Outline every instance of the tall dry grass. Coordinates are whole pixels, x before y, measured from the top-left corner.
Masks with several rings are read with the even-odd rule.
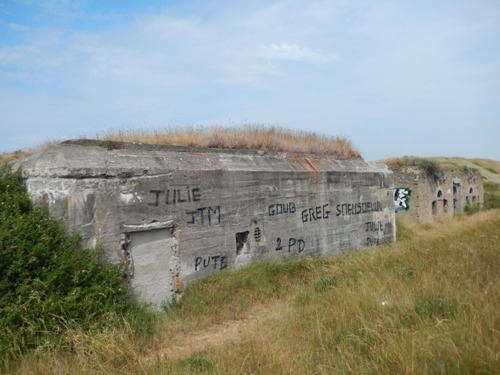
[[[153,144],[162,144],[191,147],[234,149],[251,149],[269,152],[310,153],[325,155],[332,155],[340,160],[358,158],[362,157],[349,140],[341,137],[332,137],[305,131],[295,131],[281,127],[257,125],[248,125],[240,127],[223,127],[225,126],[175,128],[159,130],[128,130],[109,131],[103,136],[104,140],[124,142],[135,142]]]
[[[158,326],[156,334],[150,337],[137,337],[123,329],[92,335],[81,333],[75,336],[74,351],[31,354],[3,369],[5,374],[335,374],[498,374],[500,369],[500,219],[500,210],[493,210],[449,221],[422,226],[398,225],[402,240],[396,245],[349,253],[330,259],[310,259],[279,264],[263,263],[233,272],[222,273],[189,287],[181,302],[172,306]],[[175,345],[181,349],[176,355],[169,354]],[[228,325],[235,329],[227,332]]]
[[[58,143],[58,141],[47,141],[37,146],[22,150],[16,150],[12,152],[6,152],[0,154],[0,165],[17,161],[36,152],[45,150]]]

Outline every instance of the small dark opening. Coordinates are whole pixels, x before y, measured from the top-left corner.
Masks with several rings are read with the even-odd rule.
[[[432,204],[432,213],[433,215],[437,215],[437,206],[436,201],[433,201]]]
[[[443,209],[446,214],[448,211],[448,200],[444,199],[443,202]]]
[[[244,231],[246,232],[242,232],[236,233],[236,254],[238,255],[249,254],[249,250],[248,237],[249,231]]]
[[[442,198],[443,196],[442,190],[438,190],[437,194],[437,198]]]

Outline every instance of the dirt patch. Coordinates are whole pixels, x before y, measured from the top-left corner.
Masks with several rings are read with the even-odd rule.
[[[230,342],[239,341],[246,337],[252,336],[266,323],[279,317],[283,310],[283,303],[273,303],[251,309],[248,314],[240,319],[228,321],[211,327],[201,331],[192,332],[185,334],[178,334],[166,337],[163,342],[158,346],[162,349],[151,354],[150,358],[157,358],[180,359],[190,357],[201,351],[211,348],[216,348],[221,347]]]

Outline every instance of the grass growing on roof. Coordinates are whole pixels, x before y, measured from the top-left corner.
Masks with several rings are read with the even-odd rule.
[[[129,130],[108,131],[102,139],[112,141],[133,142],[174,145],[179,146],[230,149],[251,149],[272,152],[310,153],[324,155],[332,155],[341,160],[361,157],[360,153],[356,150],[350,141],[341,137],[333,137],[305,131],[295,131],[281,127],[257,125],[247,125],[240,127],[226,127],[222,126],[204,127],[187,127],[169,128],[161,130]]]

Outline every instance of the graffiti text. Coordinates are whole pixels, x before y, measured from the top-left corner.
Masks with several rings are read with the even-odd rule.
[[[290,238],[288,239],[288,243],[283,243],[282,239],[279,236],[276,241],[276,246],[275,251],[279,251],[283,250],[283,245],[287,249],[289,253],[293,252],[297,251],[295,252],[301,253],[305,248],[305,242],[303,239],[299,238]]]
[[[271,216],[289,213],[295,213],[296,211],[295,203],[293,202],[288,202],[290,203],[278,204],[274,204],[269,206],[268,210],[269,216]]]
[[[153,202],[149,202],[148,205],[153,206],[165,205],[169,205],[185,203],[201,201],[201,193],[199,188],[193,188],[188,187],[181,189],[169,189],[163,190],[159,189],[155,190],[155,189],[150,190],[150,192],[153,196]]]
[[[208,223],[208,225],[216,224],[220,224],[221,220],[221,214],[220,205],[215,207],[205,207],[199,208],[195,210],[187,211],[186,213],[191,219],[185,223],[189,224],[197,224],[204,225]]]
[[[382,211],[382,204],[378,200],[373,202],[368,202],[350,203],[338,204],[336,207],[336,216],[356,215],[366,213],[373,212]]]
[[[195,259],[195,271],[206,268],[211,267],[215,270],[217,269],[222,270],[226,268],[227,268],[228,264],[227,256],[215,255],[217,256],[197,257]]]
[[[382,231],[384,230],[383,225],[384,223],[381,221],[373,221],[369,222],[365,222],[365,231],[368,232],[375,232]]]
[[[313,207],[303,210],[301,215],[303,223],[307,222],[311,222],[323,219],[328,219],[329,217],[330,212],[328,209],[329,204],[328,203],[321,206],[317,206]]]

